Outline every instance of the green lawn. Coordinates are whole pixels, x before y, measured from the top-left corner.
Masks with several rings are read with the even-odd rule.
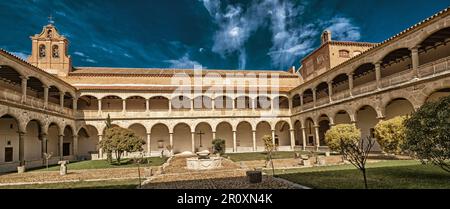
[[[84,181],[76,182],[60,183],[38,184],[23,185],[5,186],[0,186],[0,189],[136,189],[139,184],[139,179],[131,179],[129,180],[118,180],[96,181]]]
[[[67,166],[68,170],[72,170],[93,169],[118,168],[137,167],[137,164],[133,163],[132,159],[123,159],[122,158],[121,163],[120,167],[116,161],[113,162],[113,164],[109,164],[106,160],[96,160],[82,161],[70,163]],[[145,162],[140,165],[144,166],[159,166],[163,164],[167,159],[168,158],[152,157],[148,157],[150,158],[145,158]],[[60,165],[55,165],[53,166],[49,166],[48,170],[50,171],[56,171],[60,169]],[[40,168],[36,169],[33,169],[33,171],[43,171],[48,169],[45,168]],[[148,164],[147,162],[148,159]]]
[[[230,153],[225,155],[228,156],[229,156],[231,160],[236,162],[243,161],[263,160],[265,160],[267,155],[266,154],[262,152],[257,152],[259,153]],[[294,158],[294,154],[296,153],[305,154],[309,154],[309,152],[299,151],[294,152],[292,151],[288,151],[284,152],[280,151],[281,152],[275,152],[273,155],[273,159],[281,159]]]
[[[369,188],[376,189],[450,189],[450,174],[435,166],[431,165],[422,165],[420,162],[412,160],[392,160],[368,164],[367,176]],[[363,178],[360,172],[356,168],[351,165],[335,166],[319,167],[300,169],[278,170],[276,172],[280,177],[299,184],[313,188],[320,189],[360,189],[364,188]]]

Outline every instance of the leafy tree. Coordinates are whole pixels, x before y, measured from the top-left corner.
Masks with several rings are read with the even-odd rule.
[[[450,155],[450,96],[439,99],[439,101],[426,103],[414,113],[405,121],[406,133],[405,149],[413,153],[424,163],[430,162],[448,172],[450,172],[450,161],[449,163]]]
[[[116,158],[120,166],[120,161],[121,157],[124,152],[135,152],[143,150],[142,146],[146,143],[144,140],[139,137],[131,130],[119,127],[115,127],[105,130],[105,137],[99,144],[102,149],[112,152],[115,152]]]
[[[369,153],[375,144],[375,140],[368,136],[366,140],[361,139],[361,134],[360,130],[356,128],[355,124],[341,124],[331,128],[325,135],[325,139],[330,149],[341,153],[344,159],[348,161],[358,169],[360,170],[363,175],[366,190],[368,188],[366,170],[366,164]]]
[[[109,149],[105,149],[102,151],[106,152],[107,156],[107,162],[111,164],[112,162],[112,150]],[[112,127],[112,121],[109,114],[108,113],[106,120],[105,119],[106,130]]]
[[[262,139],[264,143],[265,149],[267,156],[267,162],[271,164],[272,169],[273,173],[273,175],[275,174],[273,160],[272,155],[273,157],[273,153],[276,149],[276,145],[273,142],[272,136],[270,135],[265,135]]]
[[[219,153],[221,155],[223,155],[225,152],[225,140],[221,139],[214,139],[212,142],[213,147],[214,151],[214,154]]]
[[[375,137],[383,150],[387,153],[398,154],[402,152],[403,145],[405,142],[405,129],[404,122],[407,116],[401,116],[388,120],[384,121],[380,121],[375,127]]]

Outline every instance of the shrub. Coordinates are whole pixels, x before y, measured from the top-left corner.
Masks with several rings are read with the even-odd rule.
[[[325,139],[329,148],[334,151],[341,152],[341,144],[342,142],[347,143],[351,142],[352,143],[357,143],[360,141],[361,137],[361,133],[359,129],[357,129],[355,125],[349,124],[340,124],[331,128],[327,131],[325,135]]]
[[[99,146],[106,151],[115,152],[117,160],[120,166],[120,161],[121,157],[124,152],[135,152],[144,150],[142,147],[146,142],[135,134],[132,130],[119,127],[114,127],[106,130],[105,133],[105,138],[99,142]]]
[[[223,155],[225,154],[225,140],[221,139],[214,139],[212,142],[213,147],[214,151],[214,154],[220,153],[218,154]]]
[[[450,161],[449,163],[450,155],[450,96],[439,99],[441,100],[434,102],[426,103],[408,118],[405,122],[406,132],[405,149],[413,153],[424,163],[430,162],[448,172],[450,172]]]
[[[405,142],[405,129],[404,122],[407,116],[400,116],[389,120],[384,121],[380,121],[375,127],[375,136],[382,149],[387,153],[396,154],[400,154],[403,150],[403,145]]]

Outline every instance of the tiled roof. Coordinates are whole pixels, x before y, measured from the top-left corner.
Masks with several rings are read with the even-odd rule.
[[[73,72],[69,72],[69,76],[87,76],[120,77],[170,77],[178,73],[183,73],[191,76],[195,74],[195,69],[173,69],[151,68],[119,68],[97,67],[76,67]],[[203,69],[201,73],[204,75],[208,73],[216,73],[222,76],[229,74],[235,75],[241,73],[244,75],[251,74],[253,73],[257,75],[267,74],[268,75],[273,74],[277,74],[281,78],[297,78],[300,76],[284,71],[278,71],[270,70],[272,71],[260,70],[217,70]]]

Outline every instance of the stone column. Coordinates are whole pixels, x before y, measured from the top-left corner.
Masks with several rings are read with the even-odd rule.
[[[291,150],[295,150],[295,129],[290,129],[290,138],[291,146]]]
[[[289,112],[291,115],[293,107],[292,101],[293,103],[293,97],[292,97],[288,100],[289,108]]]
[[[349,90],[350,96],[353,96],[353,91],[352,93],[353,89],[353,73],[348,73],[350,74],[346,74],[348,75],[349,85]]]
[[[27,82],[28,78],[24,76],[20,76],[21,80],[21,84],[22,96],[22,102],[25,102],[27,93]]]
[[[60,160],[63,160],[63,139],[64,135],[59,135],[59,154]]]
[[[150,109],[149,104],[149,99],[145,99],[146,103],[146,112],[149,112],[149,107]]]
[[[319,127],[321,126],[316,126],[318,125],[314,126],[315,130],[315,135],[316,147],[316,151],[318,151],[320,146],[319,130]]]
[[[329,81],[328,84],[328,88],[329,100],[330,104],[332,102],[333,88],[332,83],[333,85],[333,81]]]
[[[256,130],[252,130],[252,135],[253,147],[253,151],[257,151],[256,142]]]
[[[100,114],[102,111],[102,99],[98,99],[98,110]]]
[[[316,107],[316,88],[314,88],[312,89],[313,95],[313,106]]]
[[[173,151],[173,133],[169,133],[169,143],[172,148]]]
[[[303,94],[300,94],[300,105],[302,111],[303,109]]]
[[[412,66],[415,78],[419,78],[420,77],[418,69],[420,64],[419,57],[419,53],[418,51],[420,46],[417,46],[410,49],[411,51],[412,62]]]
[[[77,110],[77,102],[78,98],[75,96],[72,101],[73,105],[72,103],[72,108],[75,113]]]
[[[47,153],[47,135],[45,134],[43,134],[40,136],[41,140],[41,150],[42,154],[41,152],[42,159],[45,159],[44,153]]]
[[[23,149],[25,149],[24,144],[24,138],[26,133],[24,132],[19,131],[18,133],[19,139],[19,159],[20,165],[24,165],[24,159],[25,161],[24,154],[25,150]]]
[[[48,106],[48,101],[49,91],[49,87],[47,85],[43,85],[44,91],[44,108],[47,108]]]
[[[151,155],[151,133],[147,133],[146,136],[147,144],[146,142],[147,150],[147,156],[150,157]]]
[[[213,110],[214,112],[215,108],[215,99],[211,99],[211,110]]]
[[[172,102],[170,98],[168,102],[169,102],[168,106],[169,104],[169,112],[173,111],[172,110]]]
[[[275,135],[275,130],[272,130],[271,134],[272,132],[272,144],[275,145],[275,137],[276,133]]]
[[[65,93],[64,92],[60,92],[60,108],[63,109],[64,107],[64,97]]]
[[[233,131],[233,152],[237,152],[237,142],[236,135],[236,131]]]
[[[194,99],[191,99],[191,106],[190,110],[193,111],[194,110],[194,106],[195,102]]]
[[[303,142],[302,147],[303,151],[307,150],[306,149],[306,128],[303,127],[301,128],[302,132],[302,144]]]
[[[195,153],[195,132],[191,132],[191,143],[192,153]]]
[[[375,70],[376,78],[377,88],[380,89],[381,89],[381,62],[376,62],[375,65]]]
[[[76,159],[78,155],[78,137],[77,135],[73,135],[73,154],[75,157]]]
[[[126,99],[122,99],[122,112],[125,113],[126,111]]]
[[[216,132],[214,130],[212,133],[212,140],[216,139]]]

